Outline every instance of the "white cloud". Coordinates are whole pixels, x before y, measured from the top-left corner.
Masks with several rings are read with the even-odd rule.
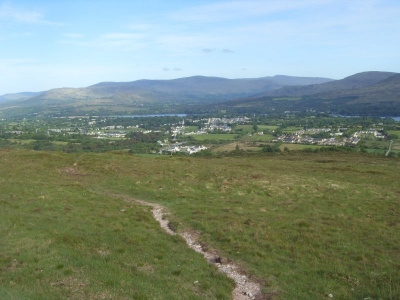
[[[186,8],[172,14],[171,18],[179,21],[202,22],[218,22],[230,20],[236,20],[250,17],[254,17],[303,8],[311,6],[322,5],[334,0],[288,0],[284,1],[266,0],[250,0],[248,1],[226,1]]]
[[[43,13],[36,10],[31,10],[10,5],[9,3],[4,2],[0,4],[0,19],[9,20],[16,22],[32,24],[49,25],[55,25],[60,26],[65,24],[57,22],[53,22],[45,19]]]
[[[143,45],[143,39],[146,37],[142,34],[130,33],[121,32],[119,33],[115,32],[113,33],[109,33],[103,34],[95,38],[91,39],[83,39],[85,36],[78,34],[69,34],[63,35],[67,38],[59,41],[59,43],[86,47],[109,48],[117,48],[120,50],[131,50],[139,47]]]

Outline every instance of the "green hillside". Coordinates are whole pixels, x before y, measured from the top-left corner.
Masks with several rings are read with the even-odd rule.
[[[369,72],[364,72],[355,74],[347,77],[343,79],[319,84],[313,84],[305,86],[297,86],[285,87],[265,93],[266,96],[281,97],[285,96],[294,97],[300,97],[308,95],[312,95],[334,91],[352,90],[372,85],[385,79],[396,74],[392,72],[383,72],[371,71]]]
[[[356,74],[340,80],[319,84],[304,86],[296,86],[286,87],[255,96],[241,99],[237,99],[216,104],[214,109],[221,109],[226,108],[230,111],[234,111],[243,113],[260,112],[272,112],[313,110],[348,115],[400,116],[400,78],[399,74],[387,72],[365,72]]]
[[[293,153],[287,155],[207,158],[164,156],[145,157],[126,154],[72,154],[0,150],[0,180],[2,184],[0,195],[0,299],[230,299],[234,283],[220,274],[215,267],[206,263],[202,256],[188,249],[182,238],[165,234],[153,218],[149,209],[126,200],[139,199],[161,204],[170,212],[168,218],[177,232],[190,229],[199,235],[204,247],[215,249],[224,260],[232,260],[263,285],[265,299],[325,299],[331,293],[335,299],[398,299],[400,295],[400,215],[398,178],[400,162],[397,158],[387,158],[351,153]]]

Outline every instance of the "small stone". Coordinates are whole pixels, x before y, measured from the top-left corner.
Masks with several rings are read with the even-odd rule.
[[[329,294],[328,296],[329,298],[333,298],[333,294]]]
[[[198,281],[194,281],[194,284],[198,284]]]
[[[123,212],[127,211],[124,209],[119,210],[122,212]]]

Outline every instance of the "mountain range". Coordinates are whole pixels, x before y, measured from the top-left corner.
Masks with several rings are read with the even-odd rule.
[[[379,72],[374,71],[358,73],[342,79],[319,84],[315,84],[303,86],[287,86],[255,95],[246,98],[238,99],[230,103],[231,106],[248,110],[249,107],[264,110],[269,109],[278,110],[300,111],[305,109],[320,110],[343,114],[376,115],[400,115],[400,74],[391,72]]]
[[[18,93],[13,93],[7,94],[0,96],[0,102],[5,101],[9,101],[22,99],[27,98],[31,98],[39,95],[42,92],[22,92]]]
[[[242,79],[231,79],[216,77],[197,76],[168,80],[140,80],[129,82],[104,82],[83,88],[60,88],[38,93],[27,93],[9,94],[0,96],[0,114],[6,115],[10,108],[30,112],[43,112],[57,114],[99,113],[104,114],[135,113],[213,112],[222,110],[236,112],[267,112],[273,110],[298,110],[311,109],[326,110],[337,113],[371,114],[377,111],[384,112],[388,110],[392,113],[400,114],[400,73],[371,71],[359,73],[339,80],[315,77],[299,77],[280,75],[269,77]]]
[[[251,79],[230,79],[215,77],[196,76],[169,80],[140,80],[129,82],[103,82],[84,88],[62,88],[54,89],[30,96],[26,93],[14,94],[14,99],[12,93],[6,96],[9,100],[29,100],[25,103],[43,104],[46,102],[72,101],[101,99],[108,100],[113,99],[118,101],[122,98],[129,100],[154,101],[160,101],[171,98],[184,101],[191,97],[197,99],[203,99],[207,98],[216,99],[227,99],[227,97],[232,97],[237,98],[276,89],[284,86],[293,85],[304,85],[328,82],[334,80],[327,78],[293,77],[281,75],[276,76]]]

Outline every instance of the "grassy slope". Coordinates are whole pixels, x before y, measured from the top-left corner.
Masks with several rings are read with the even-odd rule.
[[[191,228],[202,232],[201,239],[210,246],[219,249],[222,256],[235,260],[264,283],[267,292],[285,299],[320,299],[331,293],[338,299],[356,298],[397,299],[400,294],[400,252],[399,193],[398,178],[400,163],[398,159],[336,153],[222,158],[154,157],[108,154],[97,155],[89,154],[74,155],[2,151],[0,155],[2,185],[7,187],[0,195],[2,210],[1,226],[8,239],[1,239],[0,294],[29,295],[67,295],[75,290],[93,298],[100,298],[100,293],[109,293],[120,299],[127,297],[128,292],[142,293],[145,289],[153,299],[165,295],[174,295],[174,285],[187,292],[187,299],[200,292],[200,297],[228,298],[230,282],[216,275],[213,268],[206,266],[198,256],[187,251],[182,241],[163,234],[146,209],[105,195],[112,193],[127,195],[163,204],[170,209],[174,226],[178,229]],[[193,284],[194,279],[204,283],[204,287],[199,292]],[[75,161],[79,165],[72,173],[68,171]],[[185,268],[180,273],[177,265],[183,262]],[[152,270],[150,274],[141,271],[140,267]],[[41,288],[32,288],[37,281]],[[119,211],[123,208],[128,209],[124,214]],[[115,275],[109,276],[110,268]]]
[[[1,152],[0,153],[0,179],[2,188],[0,195],[0,299],[7,299],[182,299],[229,299],[233,283],[207,264],[202,257],[187,249],[185,242],[179,238],[167,236],[153,219],[147,208],[128,203],[119,198],[102,195],[90,190],[82,183],[86,181],[86,175],[79,174],[71,167],[75,157],[56,153],[49,154],[30,152]],[[98,176],[103,180],[112,174],[106,169]],[[94,173],[89,175],[91,181],[97,177]],[[102,162],[97,158],[94,162],[98,164]]]

